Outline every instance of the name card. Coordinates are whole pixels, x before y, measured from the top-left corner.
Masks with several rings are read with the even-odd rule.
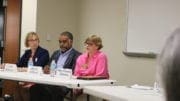
[[[17,68],[16,64],[14,64],[6,63],[5,66],[4,71],[11,72],[17,72]]]
[[[58,69],[56,72],[56,76],[62,77],[62,76],[69,79],[72,77],[72,69]]]
[[[42,67],[38,66],[32,66],[28,68],[27,72],[31,74],[41,75],[42,73]]]

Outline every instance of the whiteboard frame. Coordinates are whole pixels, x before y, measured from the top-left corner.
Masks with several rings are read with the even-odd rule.
[[[129,10],[129,0],[126,0],[126,32],[124,33],[125,35],[124,34],[125,38],[125,44],[124,42],[125,46],[124,44],[124,49],[122,53],[127,56],[134,57],[141,57],[152,58],[156,58],[157,57],[157,53],[148,53],[134,52],[129,52],[127,49],[127,44],[128,38],[127,40],[128,36],[128,26],[129,22],[128,24]]]

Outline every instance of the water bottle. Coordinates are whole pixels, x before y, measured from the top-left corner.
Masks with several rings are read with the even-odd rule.
[[[154,87],[153,87],[156,92],[160,92],[160,90],[158,82],[154,82]]]
[[[50,76],[54,77],[56,74],[56,65],[55,60],[52,60],[50,67]]]
[[[31,57],[28,62],[28,68],[32,67],[33,65],[33,59]]]

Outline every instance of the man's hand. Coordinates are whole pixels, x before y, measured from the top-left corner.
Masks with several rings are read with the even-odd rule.
[[[50,69],[49,65],[46,65],[43,70],[45,74],[49,74],[50,73]]]

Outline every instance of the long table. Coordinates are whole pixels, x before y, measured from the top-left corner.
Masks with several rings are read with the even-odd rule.
[[[100,98],[105,99],[112,101],[165,101],[163,95],[158,92],[154,90],[146,90],[131,88],[124,86],[88,86],[84,87],[84,93],[88,93],[87,94],[95,96]]]
[[[115,80],[110,80],[106,79],[98,80],[83,80],[72,78],[71,79],[63,77],[51,77],[50,75],[44,74],[39,75],[31,74],[30,74],[26,72],[12,72],[0,71],[0,77],[1,79],[5,79],[19,81],[23,81],[36,83],[52,85],[63,86],[65,86],[69,88],[74,88],[81,89],[85,86],[94,85],[112,85],[117,81]]]
[[[55,77],[51,77],[50,75],[44,74],[39,75],[27,73],[28,72],[9,72],[0,70],[0,79],[4,79],[18,81],[30,82],[42,84],[52,85],[61,86],[65,86],[72,89],[71,92],[70,100],[75,101],[76,99],[74,95],[73,94],[73,89],[82,89],[86,86],[101,85],[114,85],[116,84],[116,80],[103,79],[99,80],[82,80],[73,78],[69,78],[61,76]],[[87,96],[87,101],[89,100],[89,96]]]

